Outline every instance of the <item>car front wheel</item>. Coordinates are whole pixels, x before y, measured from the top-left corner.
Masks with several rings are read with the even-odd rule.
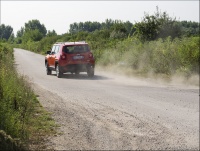
[[[48,63],[46,63],[46,73],[47,75],[51,75],[52,72],[49,68]]]

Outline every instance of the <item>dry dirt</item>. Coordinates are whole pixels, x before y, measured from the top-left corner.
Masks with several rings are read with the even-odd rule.
[[[60,126],[58,130],[58,135],[47,138],[47,149],[63,150],[67,150],[71,149],[76,150],[148,150],[179,150],[199,150],[199,88],[195,86],[165,83],[166,84],[157,83],[150,79],[146,79],[130,78],[106,72],[96,69],[94,78],[90,79],[84,72],[78,75],[65,74],[63,78],[57,78],[53,71],[53,75],[47,76],[45,72],[44,60],[44,56],[20,49],[15,49],[15,59],[19,73],[28,76],[34,90],[37,95],[39,100],[45,109],[51,112],[56,122]]]

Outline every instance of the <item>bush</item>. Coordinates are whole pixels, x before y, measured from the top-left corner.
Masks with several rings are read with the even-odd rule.
[[[188,76],[192,73],[199,73],[199,37],[175,38],[177,39],[172,40],[170,36],[165,39],[160,39],[153,41],[148,41],[143,43],[136,38],[132,37],[121,42],[118,42],[115,47],[108,49],[103,50],[99,56],[98,54],[98,63],[103,66],[110,65],[123,64],[123,66],[145,73],[152,72],[156,74],[165,74],[170,75],[181,72]]]
[[[12,49],[1,45],[0,50],[1,57],[0,64],[0,117],[1,121],[0,125],[0,129],[5,130],[7,134],[12,135],[12,137],[18,137],[23,139],[27,138],[26,127],[27,129],[26,124],[29,117],[30,112],[33,108],[31,104],[37,101],[32,91],[25,81],[23,77],[19,77],[13,65],[13,62]]]
[[[52,129],[55,125],[53,120],[45,110],[43,110],[31,88],[29,84],[23,76],[18,75],[13,64],[13,49],[6,44],[4,45],[0,45],[0,130],[4,130],[6,134],[11,136],[14,139],[18,138],[20,142],[23,142],[23,147],[27,148],[30,142],[33,141],[37,142],[42,140],[45,135],[49,135],[56,132]],[[4,149],[15,150],[16,146],[10,146],[10,144],[17,145],[12,141],[11,141],[2,135],[0,135],[0,140],[0,144],[5,144],[4,147],[11,147]],[[40,137],[40,140],[37,138]],[[20,146],[20,150],[22,149]]]
[[[20,143],[16,140],[15,140],[4,132],[5,131],[0,130],[0,150],[4,151],[7,150],[22,150],[20,151],[24,150]]]

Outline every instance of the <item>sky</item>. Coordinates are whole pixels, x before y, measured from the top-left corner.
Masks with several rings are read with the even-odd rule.
[[[116,1],[112,0],[108,1],[58,1],[53,0],[49,1],[38,1],[40,0],[32,1],[14,1],[0,0],[0,16],[1,14],[0,23],[2,24],[9,25],[13,28],[15,36],[20,28],[25,26],[28,21],[35,19],[39,20],[41,24],[44,24],[47,30],[55,30],[59,34],[63,34],[68,32],[70,24],[77,22],[96,21],[101,23],[108,19],[125,21],[129,21],[132,23],[140,22],[144,16],[144,12],[153,15],[156,11],[156,5],[161,12],[166,12],[170,17],[175,18],[180,21],[184,20],[191,21],[199,22],[199,0],[187,1],[186,0],[180,1],[171,1],[173,0],[165,1],[149,1],[151,0],[141,1],[132,0],[126,1]]]

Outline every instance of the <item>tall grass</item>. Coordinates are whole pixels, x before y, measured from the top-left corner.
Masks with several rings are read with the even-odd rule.
[[[0,80],[0,88],[1,92],[0,107],[0,120],[1,118],[0,129],[6,130],[5,131],[9,134],[10,134],[14,137],[19,137],[23,138],[23,139],[27,137],[26,128],[26,124],[29,117],[30,111],[31,110],[32,110],[31,104],[36,101],[35,97],[30,88],[25,82],[24,78],[18,76],[13,65],[12,51],[8,48],[6,47],[2,47],[1,49]]]
[[[135,38],[130,38],[124,41],[118,43],[115,47],[103,50],[99,50],[94,53],[98,58],[98,63],[103,66],[112,65],[117,65],[132,69],[138,72],[142,73],[146,73],[150,72],[156,74],[163,74],[172,75],[178,73],[182,73],[187,76],[193,73],[199,74],[199,56],[200,58],[199,51],[199,37],[179,38],[173,40],[169,37],[165,39],[161,39],[154,41],[150,41],[142,43],[141,41]]]
[[[42,116],[49,117],[49,114],[45,113],[44,111],[40,111],[41,107],[37,99],[30,86],[27,82],[23,76],[18,75],[15,68],[13,64],[13,52],[12,48],[7,45],[0,45],[0,130],[5,131],[7,135],[9,135],[13,138],[19,138],[22,142],[27,143],[31,137],[37,133],[38,129],[40,130],[43,125],[48,125],[48,122],[50,122],[53,120],[51,118],[45,118],[45,121]],[[35,116],[36,111],[39,115]],[[49,129],[45,127],[48,131]],[[42,130],[45,131],[47,130]],[[8,148],[3,148],[6,149]]]

